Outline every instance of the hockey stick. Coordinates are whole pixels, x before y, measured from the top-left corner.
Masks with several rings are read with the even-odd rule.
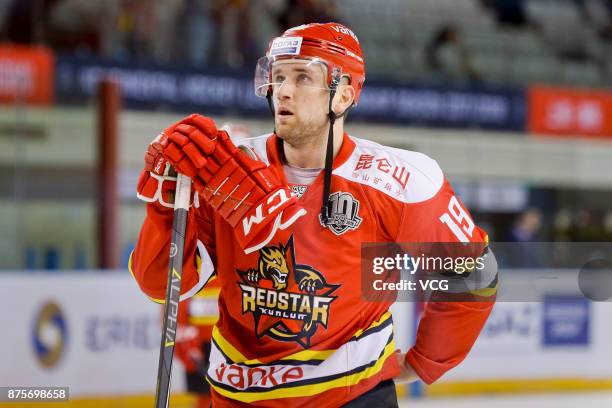
[[[171,370],[175,343],[182,276],[183,252],[187,219],[190,201],[191,185],[191,179],[178,173],[174,209],[173,228],[170,246],[169,271],[165,301],[162,333],[159,358],[155,406],[157,408],[167,408],[169,403]]]

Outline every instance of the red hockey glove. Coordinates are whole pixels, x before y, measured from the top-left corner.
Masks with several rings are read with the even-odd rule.
[[[172,166],[162,155],[162,149],[160,145],[160,139],[164,136],[160,135],[148,146],[144,159],[145,163],[144,168],[139,177],[137,188],[137,197],[146,202],[159,202],[163,207],[174,208],[174,195],[176,188],[176,176],[170,175]],[[191,197],[194,201],[194,206],[198,207],[197,195]]]
[[[160,143],[163,154],[177,171],[192,178],[195,188],[222,217],[234,228],[238,241],[247,254],[264,247],[277,232],[290,226],[300,217],[306,214],[305,210],[297,205],[297,198],[292,195],[288,187],[280,182],[280,177],[251,151],[238,149],[230,139],[226,132],[217,130],[215,123],[211,119],[195,114],[164,130]]]

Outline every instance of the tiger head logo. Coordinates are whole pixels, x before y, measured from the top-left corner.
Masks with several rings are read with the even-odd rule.
[[[285,245],[271,246],[260,249],[257,267],[236,271],[241,278],[239,285],[242,291],[242,313],[252,313],[255,320],[255,330],[258,337],[266,335],[281,341],[296,341],[305,348],[309,347],[310,339],[320,325],[327,327],[331,302],[337,297],[329,295],[337,289],[340,285],[329,285],[322,274],[309,265],[296,264],[293,237]]]
[[[256,283],[261,279],[267,279],[272,281],[274,289],[279,290],[284,290],[287,286],[287,279],[289,275],[289,269],[286,258],[286,252],[288,248],[278,247],[266,247],[261,250],[258,262],[258,266],[257,270],[250,271],[251,273],[248,279]]]

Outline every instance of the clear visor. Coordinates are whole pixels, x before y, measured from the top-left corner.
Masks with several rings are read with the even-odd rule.
[[[330,91],[329,83],[337,83],[342,74],[336,68],[330,77],[328,73],[328,66],[326,62],[317,58],[309,59],[301,57],[302,58],[272,57],[267,56],[259,59],[256,68],[254,82],[255,94],[260,97],[266,97],[269,92],[274,92],[280,88],[283,84],[290,84],[298,88],[312,88]]]

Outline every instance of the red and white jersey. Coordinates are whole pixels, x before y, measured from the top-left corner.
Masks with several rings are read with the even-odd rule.
[[[319,217],[323,185],[323,171],[300,197],[299,202],[307,211],[289,230],[280,230],[267,246],[247,255],[236,243],[233,229],[204,203],[189,213],[185,247],[183,291],[185,297],[200,290],[213,273],[220,286],[219,319],[214,329],[208,376],[212,388],[215,407],[238,406],[242,403],[269,407],[340,406],[372,388],[381,381],[399,375],[399,368],[396,359],[390,303],[365,301],[361,289],[361,244],[377,242],[485,242],[484,231],[474,226],[469,215],[456,198],[437,163],[423,154],[384,146],[344,134],[342,147],[334,160],[331,190],[331,224],[323,226]],[[406,358],[424,381],[430,383],[463,360],[474,343],[492,307],[492,301],[468,303],[427,303],[419,328],[415,345]],[[164,300],[172,216],[171,210],[147,203],[147,214],[130,264],[134,275],[143,291],[153,299]],[[244,141],[284,178],[279,139],[273,134]],[[440,219],[449,212],[456,216],[452,228]]]

